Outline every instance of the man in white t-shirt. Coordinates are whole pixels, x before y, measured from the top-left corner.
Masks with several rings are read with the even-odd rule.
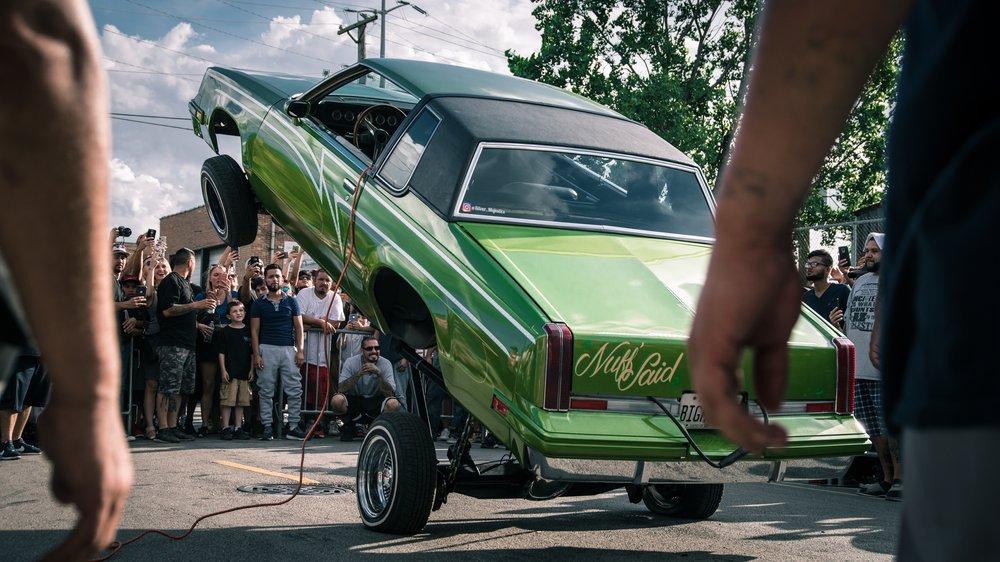
[[[879,273],[884,234],[873,233],[866,239],[863,268],[864,273],[855,282],[848,301],[847,310],[843,313],[836,307],[831,313],[830,320],[835,323],[843,318],[846,336],[854,343],[856,351],[855,415],[865,428],[875,446],[883,470],[884,480],[863,486],[860,491],[866,494],[879,496],[888,495],[893,499],[901,498],[901,469],[897,440],[889,435],[885,427],[885,414],[882,399],[881,373],[877,365],[873,363],[869,352],[872,333],[875,322],[879,282]]]
[[[341,297],[331,291],[333,280],[327,271],[320,269],[315,272],[312,287],[302,288],[295,297],[301,309],[303,324],[306,329],[305,360],[301,368],[304,392],[304,409],[317,410],[328,392],[329,380],[327,358],[334,340],[336,330],[344,319]],[[317,436],[322,436],[322,432],[317,430]]]

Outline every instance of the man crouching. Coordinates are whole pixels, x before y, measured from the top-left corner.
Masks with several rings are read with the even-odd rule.
[[[355,420],[362,414],[373,420],[383,411],[395,411],[400,409],[400,404],[395,395],[395,382],[392,364],[379,354],[379,338],[371,336],[364,339],[361,345],[361,353],[344,361],[339,377],[338,393],[332,397],[330,407],[333,414],[343,416],[344,426],[341,430],[341,441],[352,441],[356,434]]]

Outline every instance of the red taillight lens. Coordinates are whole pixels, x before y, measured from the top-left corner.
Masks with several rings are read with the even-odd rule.
[[[607,410],[608,405],[607,400],[595,399],[571,398],[571,409],[594,410],[599,410],[603,411]]]
[[[820,403],[807,403],[805,406],[805,410],[807,413],[830,412],[834,412],[834,403],[826,402],[822,402]]]
[[[570,390],[572,382],[573,336],[568,326],[561,323],[550,323],[543,326],[547,336],[547,354],[546,371],[543,407],[548,410],[568,410],[570,402]]]
[[[495,395],[492,398],[491,408],[499,413],[504,416],[508,415],[509,408],[506,404]]]
[[[854,345],[848,338],[834,338],[833,342],[837,356],[837,389],[835,407],[836,413],[854,413],[854,390],[856,371],[856,350]]]

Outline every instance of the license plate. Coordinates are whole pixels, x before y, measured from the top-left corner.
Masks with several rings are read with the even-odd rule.
[[[680,405],[678,419],[687,429],[712,429],[705,419],[702,406],[700,403],[696,394],[692,392],[687,392],[682,394],[680,401]],[[745,393],[742,393],[735,399],[745,407],[747,402]]]
[[[688,429],[704,429],[709,427],[704,418],[703,409],[695,392],[683,393],[680,400],[680,406],[678,418],[681,423]]]

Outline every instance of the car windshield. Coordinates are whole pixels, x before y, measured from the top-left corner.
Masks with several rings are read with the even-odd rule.
[[[455,215],[461,217],[530,224],[554,224],[586,228],[642,231],[648,233],[709,238],[714,235],[714,222],[709,203],[694,171],[648,160],[578,151],[570,149],[493,147],[485,146],[482,151],[460,196]]]

